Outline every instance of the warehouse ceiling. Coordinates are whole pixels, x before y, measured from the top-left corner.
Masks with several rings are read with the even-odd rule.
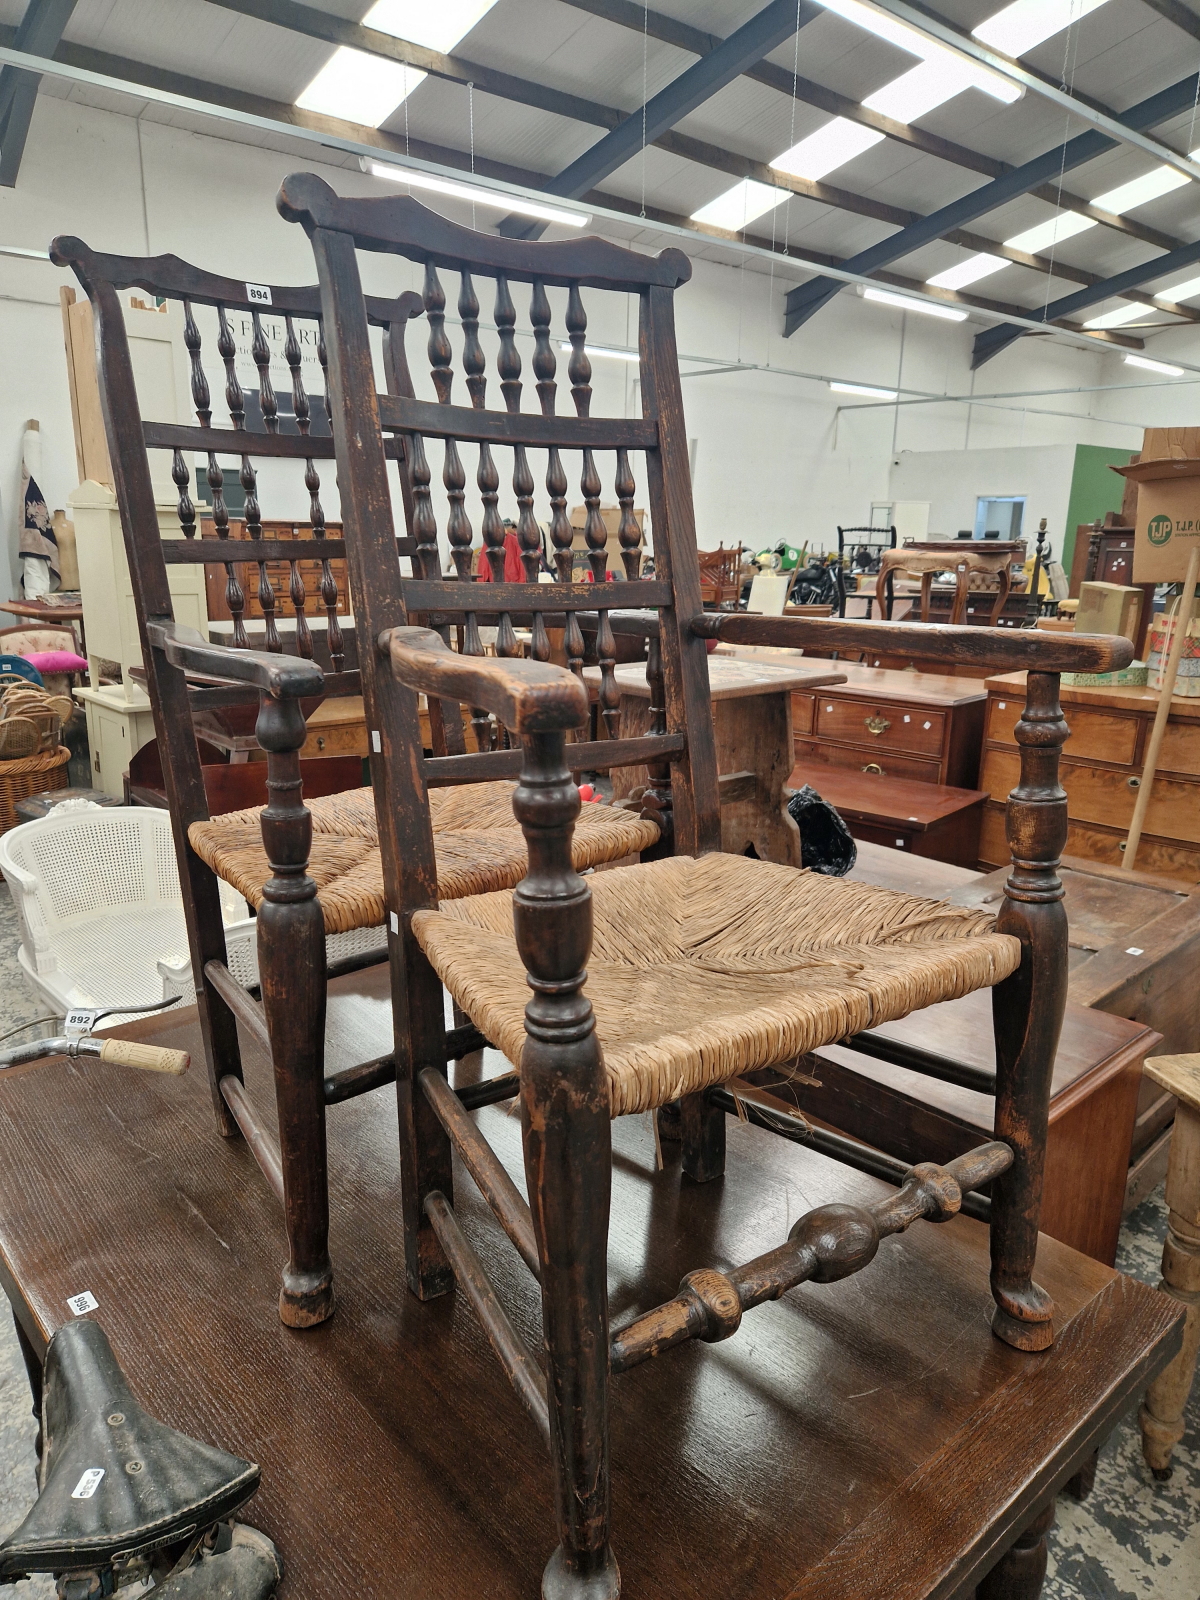
[[[37,92],[211,130],[203,114],[165,99],[172,94],[256,120],[227,128],[227,136],[307,154],[288,128],[339,139],[327,158],[353,164],[360,146],[582,202],[603,214],[602,230],[659,249],[668,225],[691,255],[738,261],[741,244],[759,247],[749,264],[778,270],[790,285],[785,332],[801,338],[836,293],[914,296],[929,310],[972,319],[977,366],[1041,325],[1138,351],[1152,333],[1156,358],[1171,359],[1170,330],[1200,320],[1200,166],[1196,166],[1200,14],[1182,0],[939,0],[938,10],[907,0],[659,0],[378,0],[325,0],[320,9],[283,0],[0,0],[0,45],[60,64],[39,75],[6,64],[0,71],[0,183],[17,184]],[[545,222],[496,207],[477,223],[531,237]]]

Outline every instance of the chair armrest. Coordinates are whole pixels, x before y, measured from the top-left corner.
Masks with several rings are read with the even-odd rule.
[[[563,731],[585,725],[589,713],[586,687],[566,669],[523,659],[464,656],[449,649],[435,631],[408,625],[383,632],[378,641],[380,652],[389,656],[394,676],[408,687],[431,696],[455,700],[490,711],[514,734]]]
[[[323,670],[314,663],[298,657],[247,650],[205,641],[196,631],[174,622],[149,622],[146,631],[150,644],[163,652],[171,664],[184,670],[221,680],[248,684],[276,699],[297,699],[323,694],[325,680]]]
[[[1120,670],[1133,660],[1133,644],[1122,636],[1057,634],[1035,630],[791,617],[771,617],[746,613],[706,612],[692,618],[688,627],[694,636],[736,643],[798,647],[815,656],[866,650],[873,653],[911,655],[949,664],[970,664],[986,671],[1101,672]]]

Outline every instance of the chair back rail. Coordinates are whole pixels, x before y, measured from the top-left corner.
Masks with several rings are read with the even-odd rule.
[[[618,608],[661,611],[668,621],[651,647],[650,675],[661,683],[651,735],[664,738],[663,761],[650,763],[666,784],[673,773],[680,847],[692,851],[718,847],[718,789],[704,645],[688,633],[685,620],[700,609],[700,591],[671,301],[673,289],[691,275],[687,257],[672,249],[653,259],[597,239],[533,245],[461,229],[407,197],[343,201],[315,176],[299,175],[285,182],[279,201],[282,214],[303,224],[313,241],[323,299],[347,552],[356,595],[367,584],[378,602],[364,631],[375,635],[412,617],[442,630],[457,623],[464,653],[482,655],[481,627],[495,627],[498,656],[518,654],[514,623],[528,625],[532,658],[548,662],[555,632],[570,670],[582,676],[584,649],[579,612],[595,619],[600,733],[615,742],[620,714],[611,613]],[[368,371],[357,250],[388,252],[409,258],[422,269],[428,365],[436,402],[378,389]],[[635,418],[594,416],[585,289],[639,296],[643,414]],[[374,553],[391,530],[380,487],[388,437],[403,439],[411,477],[413,535],[422,577],[396,585],[385,603],[378,588]],[[457,770],[508,772],[504,732],[478,707],[471,712],[476,751]],[[573,583],[566,456],[576,458],[589,583]],[[448,509],[445,530],[455,578],[439,578],[430,460],[437,451]],[[642,578],[642,536],[634,511],[640,455],[655,534],[656,577]],[[489,280],[500,404],[489,404],[489,363],[480,335],[483,280]],[[609,582],[609,532],[600,508],[605,482],[618,505],[616,536],[622,573]],[[514,503],[518,583],[500,509],[503,458],[512,464],[503,497]],[[460,358],[447,332],[447,270],[454,272]],[[526,384],[519,338],[532,340],[533,406],[522,405]],[[565,352],[572,407],[560,414],[558,342]],[[477,511],[485,588],[472,574],[475,533],[468,501]],[[417,768],[405,804],[423,810],[425,775]],[[519,321],[514,285],[528,284],[527,319]],[[557,324],[548,290],[567,290]],[[547,507],[545,545],[534,510]],[[430,782],[444,779],[434,762],[425,769]],[[537,458],[544,464],[541,488],[534,479]],[[454,393],[460,370],[467,394]],[[382,526],[367,526],[377,507]],[[356,326],[342,325],[342,306]]]
[[[224,584],[209,584],[212,616],[232,623],[232,646],[248,648],[247,620],[262,630],[268,652],[283,653],[280,618],[288,616],[297,655],[314,658],[310,610],[324,610],[328,694],[360,693],[359,672],[345,670],[345,644],[339,620],[351,611],[340,525],[327,523],[321,479],[335,457],[325,396],[309,394],[303,370],[306,355],[326,372],[318,287],[252,284],[203,271],[173,256],[142,258],[95,253],[80,240],[63,236],[51,246],[55,261],[72,267],[89,296],[96,320],[99,383],[147,673],[146,682],[164,751],[181,863],[191,856],[184,846],[187,826],[208,816],[192,720],[195,712],[256,701],[255,689],[192,683],[146,642],[145,625],[174,616],[168,569],[197,563],[224,574]],[[135,288],[181,307],[193,421],[184,424],[143,415],[121,303],[124,291]],[[308,500],[308,518],[269,519],[260,501],[257,463],[265,458],[301,475],[296,486]],[[167,452],[182,537],[160,538],[149,452]],[[385,335],[422,310],[421,297],[408,293],[391,300],[368,297],[364,313]],[[191,492],[191,452],[206,457],[211,510],[198,509]],[[237,459],[245,510],[233,515],[225,501],[225,475],[218,461]],[[274,386],[270,330],[287,370],[287,399],[282,404]],[[399,467],[402,495],[408,495],[403,440],[388,440],[388,455]],[[397,555],[415,558],[415,540],[397,540]],[[200,326],[216,312],[213,336],[206,341]],[[247,344],[255,378],[242,382]],[[253,428],[248,421],[248,393],[257,405]],[[214,387],[228,415],[222,423]],[[392,368],[407,375],[402,355]],[[201,872],[193,857],[185,870]]]

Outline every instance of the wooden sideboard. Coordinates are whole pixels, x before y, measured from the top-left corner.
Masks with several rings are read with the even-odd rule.
[[[1061,699],[1071,733],[1062,752],[1061,778],[1068,797],[1068,853],[1119,867],[1124,842],[1137,797],[1141,770],[1158,698],[1155,690],[1142,687],[1093,688],[1062,686]],[[1168,875],[1194,882],[1200,878],[1200,700],[1174,697],[1138,857],[1138,871]],[[1024,702],[1024,672],[987,678],[987,716],[983,761],[978,786],[989,793],[980,840],[981,862],[998,867],[1009,859],[1003,831],[1003,803],[1017,781],[1020,759],[1013,731]]]
[[[984,680],[871,667],[840,661],[829,664],[845,673],[846,683],[811,693],[792,693],[794,760],[807,766],[818,762],[881,775],[969,789],[977,787],[986,698]]]

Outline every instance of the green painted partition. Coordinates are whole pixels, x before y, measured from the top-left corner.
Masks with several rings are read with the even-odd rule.
[[[1071,572],[1077,525],[1101,519],[1110,511],[1119,511],[1122,503],[1125,479],[1111,470],[1112,465],[1126,466],[1135,452],[1085,444],[1077,444],[1065,526],[1063,532],[1061,562],[1066,571]]]

